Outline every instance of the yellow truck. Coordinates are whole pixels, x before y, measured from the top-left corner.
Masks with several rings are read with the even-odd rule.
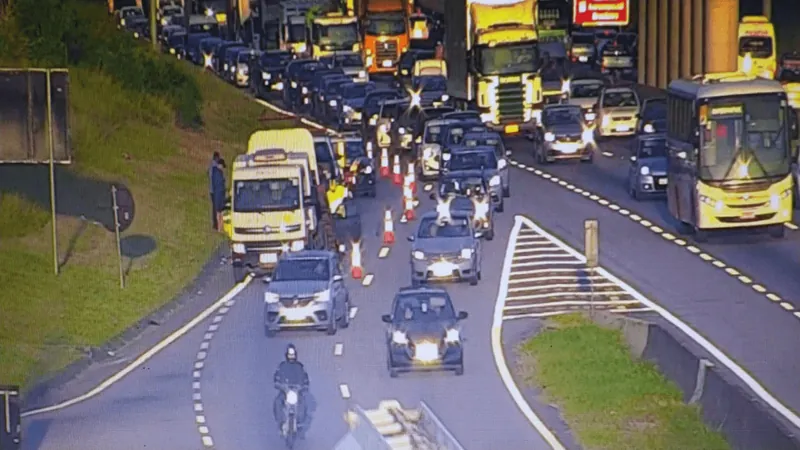
[[[231,180],[231,198],[229,209],[225,213],[226,230],[231,241],[231,256],[235,281],[241,281],[250,273],[268,272],[274,267],[283,252],[298,251],[308,248],[328,248],[330,240],[325,227],[321,225],[321,219],[325,213],[324,221],[329,219],[319,190],[320,182],[312,134],[306,129],[298,128],[285,130],[256,131],[249,139],[247,154],[238,156],[233,164]]]
[[[543,98],[542,94],[541,79],[538,73],[540,62],[538,35],[536,27],[536,0],[523,0],[501,4],[491,3],[487,0],[419,0],[421,6],[444,14],[447,25],[444,42],[445,59],[448,67],[448,95],[455,103],[477,108],[488,127],[507,134],[514,134],[533,131],[541,114]]]
[[[312,56],[316,59],[342,52],[361,52],[360,33],[357,17],[344,15],[341,13],[331,12],[321,16],[314,18],[311,29],[311,45]]]
[[[738,26],[738,48],[737,67],[739,72],[764,78],[774,79],[777,71],[777,50],[775,30],[773,25],[765,16],[744,16]]]

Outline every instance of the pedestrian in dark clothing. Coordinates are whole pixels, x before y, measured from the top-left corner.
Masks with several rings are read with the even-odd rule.
[[[209,168],[209,189],[212,208],[212,228],[218,231],[222,231],[223,220],[222,215],[226,199],[226,186],[224,174],[225,162],[217,151],[213,155],[211,164]]]

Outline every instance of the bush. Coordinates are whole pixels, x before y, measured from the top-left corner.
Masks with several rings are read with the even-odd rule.
[[[136,92],[145,92],[168,99],[181,126],[194,128],[201,126],[202,95],[194,81],[177,66],[178,61],[155,54],[146,46],[117,30],[102,4],[79,0],[16,0],[14,12],[20,29],[27,40],[28,53],[34,64],[46,67],[64,66],[68,63],[86,68],[102,70],[121,83],[126,89]]]

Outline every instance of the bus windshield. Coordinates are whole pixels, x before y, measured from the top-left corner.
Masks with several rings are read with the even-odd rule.
[[[300,205],[300,190],[298,180],[294,179],[270,179],[268,180],[236,180],[233,198],[233,210],[237,212],[291,211],[297,209]]]
[[[773,52],[773,43],[771,37],[742,37],[739,41],[739,56],[745,57],[748,53],[754,58],[767,58],[772,56]]]
[[[350,49],[359,40],[357,23],[349,24],[324,25],[314,24],[314,41],[318,44],[333,47],[332,50],[341,50]]]
[[[531,43],[518,43],[509,45],[483,46],[477,47],[478,59],[477,57],[478,71],[484,75],[507,75],[531,72],[536,72],[539,67],[539,55],[538,46]]]
[[[392,16],[391,14],[386,16],[379,16],[368,18],[366,22],[366,33],[370,35],[374,35],[378,36],[382,35],[389,36],[394,36],[406,33],[406,22],[404,16],[400,15]]]
[[[785,111],[780,97],[773,95],[755,95],[741,98],[711,101],[707,106],[707,121],[701,128],[702,143],[699,163],[701,179],[714,181],[735,180],[746,180],[787,175],[790,170],[791,162],[786,125]]]

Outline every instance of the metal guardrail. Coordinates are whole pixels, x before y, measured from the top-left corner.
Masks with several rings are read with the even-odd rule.
[[[421,402],[419,407],[421,414],[420,420],[418,426],[436,443],[438,450],[464,450],[464,448],[448,430],[425,402]]]

